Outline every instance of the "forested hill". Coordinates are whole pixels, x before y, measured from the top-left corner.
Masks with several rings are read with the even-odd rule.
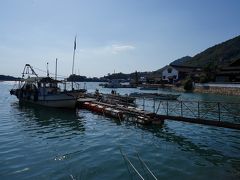
[[[0,81],[16,81],[20,79],[18,78],[14,78],[16,77],[10,76],[0,75]]]
[[[181,65],[190,60],[191,60],[192,57],[188,56],[187,56],[180,58],[176,60],[169,64],[172,65],[177,65],[175,66],[180,65]]]
[[[181,65],[186,66],[192,66],[205,67],[209,65],[220,66],[226,66],[230,64],[232,62],[240,58],[240,36],[238,36],[234,38],[209,48],[202,52],[196,55],[188,60],[183,62]]]

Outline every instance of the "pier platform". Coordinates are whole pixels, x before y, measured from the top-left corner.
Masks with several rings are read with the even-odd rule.
[[[153,100],[152,111],[148,110],[146,106],[144,106],[145,102],[143,102],[143,107],[136,107],[128,105],[116,104],[112,104],[98,101],[94,98],[80,98],[78,101],[78,106],[89,110],[93,112],[107,116],[116,118],[120,120],[130,120],[143,125],[154,124],[160,125],[164,123],[165,120],[169,120],[186,122],[191,123],[208,125],[212,126],[236,129],[240,130],[240,115],[239,111],[233,112],[234,111],[230,108],[234,106],[240,107],[240,104],[232,103],[230,104],[218,102],[211,102],[189,101],[173,101],[163,100],[157,101]]]

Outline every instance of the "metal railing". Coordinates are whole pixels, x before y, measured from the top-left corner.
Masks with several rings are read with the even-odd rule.
[[[152,112],[161,115],[182,117],[199,119],[210,120],[222,121],[236,123],[240,123],[240,103],[215,102],[213,101],[176,101],[164,100],[148,99],[142,98],[144,99],[138,99],[137,102],[138,106],[142,108],[144,110]]]

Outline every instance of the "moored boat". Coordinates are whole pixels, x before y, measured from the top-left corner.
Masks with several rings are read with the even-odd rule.
[[[78,96],[76,92],[75,91],[73,95],[73,91],[61,90],[60,86],[57,86],[61,83],[65,83],[61,81],[59,81],[48,76],[46,77],[38,77],[38,76],[33,69],[29,64],[26,64],[23,71],[22,78],[19,82],[17,88],[13,89],[10,90],[10,95],[14,95],[18,98],[20,102],[24,102],[36,104],[50,107],[63,108],[75,108]],[[28,76],[25,80],[24,76],[26,75]]]

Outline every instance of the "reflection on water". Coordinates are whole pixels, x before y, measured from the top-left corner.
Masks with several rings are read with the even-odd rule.
[[[221,137],[221,133],[219,132],[213,136],[211,135],[211,131],[215,129],[217,132],[217,128],[212,127],[208,128],[202,128],[204,129],[197,132],[199,133],[193,132],[201,127],[201,125],[188,125],[192,127],[188,128],[184,127],[185,130],[182,130],[182,133],[177,132],[179,127],[175,127],[175,129],[173,129],[167,125],[163,125],[165,127],[161,128],[154,126],[139,126],[142,130],[151,132],[154,136],[163,140],[167,142],[172,142],[170,143],[178,144],[178,148],[184,151],[189,152],[189,151],[193,152],[199,156],[210,162],[215,165],[220,164],[224,164],[227,160],[232,161],[237,160],[239,161],[238,166],[239,164],[238,170],[240,170],[240,154],[236,153],[240,150],[238,139],[240,137],[238,130],[229,130],[225,135],[230,135],[235,140],[229,142],[228,146],[223,146],[225,145],[224,138],[226,137]],[[194,137],[198,135],[204,136],[202,137]],[[158,140],[152,142],[154,143],[158,143]],[[211,141],[216,141],[215,143],[211,143]],[[232,147],[236,147],[233,151]],[[200,133],[205,133],[205,137],[204,135]],[[204,139],[206,141],[201,141]]]
[[[135,127],[143,131],[144,133],[155,137],[151,142],[155,147],[160,148],[165,141],[168,144],[174,144],[179,151],[188,153],[192,153],[199,158],[204,159],[204,161],[196,162],[201,166],[206,166],[206,162],[214,166],[222,166],[227,169],[230,167],[224,167],[228,163],[233,169],[231,173],[235,174],[240,171],[240,155],[236,153],[240,150],[238,140],[239,136],[238,131],[230,130],[225,131],[226,134],[221,136],[221,132],[218,131],[218,128],[210,127],[203,127],[200,125],[193,125],[189,124],[183,127],[180,122],[179,124],[183,128],[177,127],[175,123],[167,123],[161,127],[136,125],[136,124],[129,122],[121,123],[118,121],[107,118],[107,122],[113,125],[121,125],[131,129]],[[20,123],[27,126],[26,131],[37,134],[47,135],[46,139],[56,139],[58,140],[64,137],[71,139],[76,135],[85,131],[86,121],[91,119],[86,119],[86,116],[79,116],[81,113],[70,110],[57,109],[38,106],[34,106],[25,104],[16,104],[12,106],[19,111],[24,120]],[[77,156],[83,151],[81,150],[75,150],[55,156],[55,160],[61,161],[67,158]],[[100,124],[105,117],[88,112],[87,114],[93,114],[90,116],[96,116]],[[233,140],[228,142],[228,146],[226,146],[225,141],[226,137],[231,135]],[[142,142],[147,141],[148,138],[142,137]],[[137,148],[137,149],[143,155],[144,150]],[[98,127],[90,127],[94,129]],[[56,133],[59,129],[60,133]],[[176,155],[171,155],[175,158]]]
[[[22,116],[21,121],[21,123],[27,125],[29,129],[33,130],[29,125],[37,129],[42,129],[42,131],[38,131],[37,133],[46,133],[49,129],[48,130],[44,130],[44,128],[51,128],[51,130],[53,130],[59,128],[64,128],[65,132],[62,135],[66,134],[67,131],[74,133],[72,134],[81,133],[85,131],[85,127],[84,126],[85,122],[81,116],[75,110],[50,108],[42,106],[35,105],[23,103],[15,103],[11,106],[21,113],[18,114]],[[23,117],[23,122],[22,120]]]

